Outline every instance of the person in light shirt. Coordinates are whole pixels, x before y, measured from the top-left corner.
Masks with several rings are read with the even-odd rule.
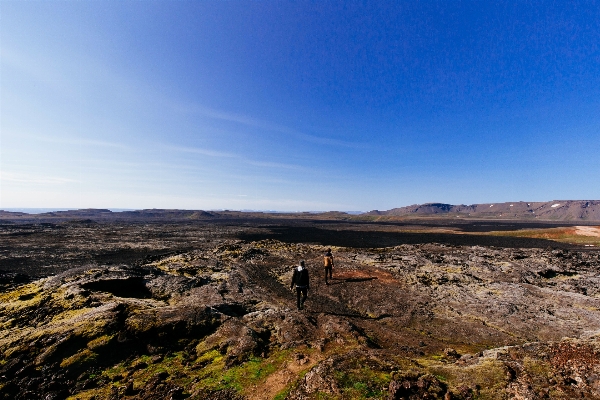
[[[329,274],[329,279],[332,279],[332,271],[334,266],[334,262],[332,252],[331,254],[331,249],[329,248],[324,256],[325,281],[326,285],[329,285],[328,280],[328,276]]]

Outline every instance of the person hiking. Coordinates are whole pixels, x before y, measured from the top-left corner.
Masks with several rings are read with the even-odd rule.
[[[334,262],[332,253],[330,248],[328,248],[326,253],[324,257],[325,281],[326,285],[329,285],[328,280],[328,274],[330,279],[332,279],[332,271],[334,266]]]
[[[297,307],[299,310],[303,308],[303,305],[307,297],[308,291],[310,286],[309,283],[309,274],[304,261],[300,261],[300,265],[295,269],[293,274],[290,289],[293,289],[296,285],[297,301]]]

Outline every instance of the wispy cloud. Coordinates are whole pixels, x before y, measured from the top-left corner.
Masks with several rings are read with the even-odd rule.
[[[116,90],[127,97],[131,101],[153,102],[164,107],[169,107],[178,112],[192,114],[197,114],[212,119],[224,121],[287,135],[297,139],[319,144],[352,148],[369,148],[370,144],[337,139],[306,133],[287,126],[251,117],[247,115],[230,112],[200,105],[180,104],[172,100],[165,100],[164,93],[157,93],[152,87],[141,84],[134,85],[131,77],[124,77],[111,72],[109,67],[87,57],[83,62],[85,67],[86,76],[92,76],[96,82],[102,82],[103,86]],[[63,92],[71,98],[76,99],[80,97],[82,89],[72,84],[72,79],[63,72],[73,70],[53,59],[40,59],[37,54],[38,59],[3,48],[2,63],[19,70],[57,91]],[[78,143],[84,145],[94,145],[119,148],[130,148],[121,144],[101,141],[81,139]],[[75,143],[72,139],[57,138],[53,142]],[[39,65],[51,65],[42,69]]]
[[[3,43],[1,63],[3,67],[7,67],[34,80],[39,84],[53,91],[55,96],[61,96],[76,102],[80,102],[82,97],[104,93],[110,93],[112,101],[122,106],[141,103],[158,102],[161,98],[161,94],[156,92],[152,86],[139,81],[137,75],[130,75],[115,71],[110,64],[104,62],[93,52],[88,53],[78,50],[74,53],[65,46],[60,46],[60,51],[37,51],[33,52],[10,48]]]
[[[192,107],[186,106],[177,108],[184,112],[196,113],[209,118],[236,123],[243,125],[268,131],[276,132],[294,137],[301,140],[321,144],[336,146],[340,146],[352,148],[365,148],[370,146],[365,143],[360,143],[330,138],[307,134],[292,128],[282,125],[250,117],[245,115],[222,111],[202,106],[197,105]]]
[[[32,184],[49,184],[51,185],[73,183],[78,181],[72,179],[60,177],[45,176],[29,175],[31,174],[13,173],[4,171],[0,171],[0,181],[23,183]]]
[[[39,83],[57,92],[59,92],[72,98],[76,98],[77,92],[71,81],[63,75],[65,74],[58,71],[67,69],[57,67],[57,59],[44,59],[40,54],[36,54],[35,58],[29,56],[25,54],[13,51],[10,47],[3,45],[2,52],[2,56],[1,60],[3,65],[18,71],[30,77]]]
[[[222,198],[218,199],[218,204],[227,204],[227,207],[237,209],[272,210],[288,211],[292,212],[309,211],[319,211],[346,210],[357,209],[354,205],[349,204],[298,200],[294,199],[276,198],[272,199],[268,198],[240,198],[236,196],[238,198]]]
[[[273,168],[281,168],[291,170],[299,170],[305,171],[310,169],[308,168],[297,165],[281,163],[273,162],[256,161],[247,159],[242,159],[246,162],[251,165],[262,167]]]
[[[170,146],[166,146],[165,148],[176,151],[203,155],[211,157],[235,159],[242,163],[255,166],[269,168],[284,169],[302,171],[310,171],[311,169],[300,165],[254,160],[236,154],[194,147]]]
[[[80,140],[76,140],[72,143],[88,146],[95,146],[115,148],[131,150],[133,148],[132,147],[119,143],[114,142],[110,142],[98,140],[88,139],[78,139]]]
[[[132,150],[132,147],[120,143],[86,138],[82,138],[58,136],[51,136],[23,133],[13,133],[7,132],[6,135],[16,136],[20,139],[28,139],[42,142],[58,144],[80,145],[82,146],[115,148],[126,150]]]
[[[230,153],[217,151],[213,150],[194,147],[170,146],[166,146],[166,148],[172,150],[180,152],[198,154],[207,156],[211,157],[224,158],[240,158],[240,156]]]

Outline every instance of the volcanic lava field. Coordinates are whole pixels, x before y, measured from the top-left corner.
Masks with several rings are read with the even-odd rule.
[[[547,399],[600,398],[600,254],[595,248],[544,239],[502,234],[528,229],[560,229],[562,223],[426,220],[392,223],[248,216],[232,218],[184,220],[3,219],[0,226],[0,399],[442,399]],[[297,310],[290,284],[293,267],[305,259],[312,281],[304,310]],[[323,277],[322,256],[331,247],[335,260],[332,283],[326,287]]]

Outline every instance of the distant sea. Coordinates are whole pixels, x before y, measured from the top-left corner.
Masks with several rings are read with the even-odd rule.
[[[59,211],[63,211],[78,210],[77,208],[4,208],[0,210],[11,212],[20,212],[30,214],[39,214],[43,213]],[[130,211],[134,211],[135,209],[108,208],[110,211],[115,212]]]

